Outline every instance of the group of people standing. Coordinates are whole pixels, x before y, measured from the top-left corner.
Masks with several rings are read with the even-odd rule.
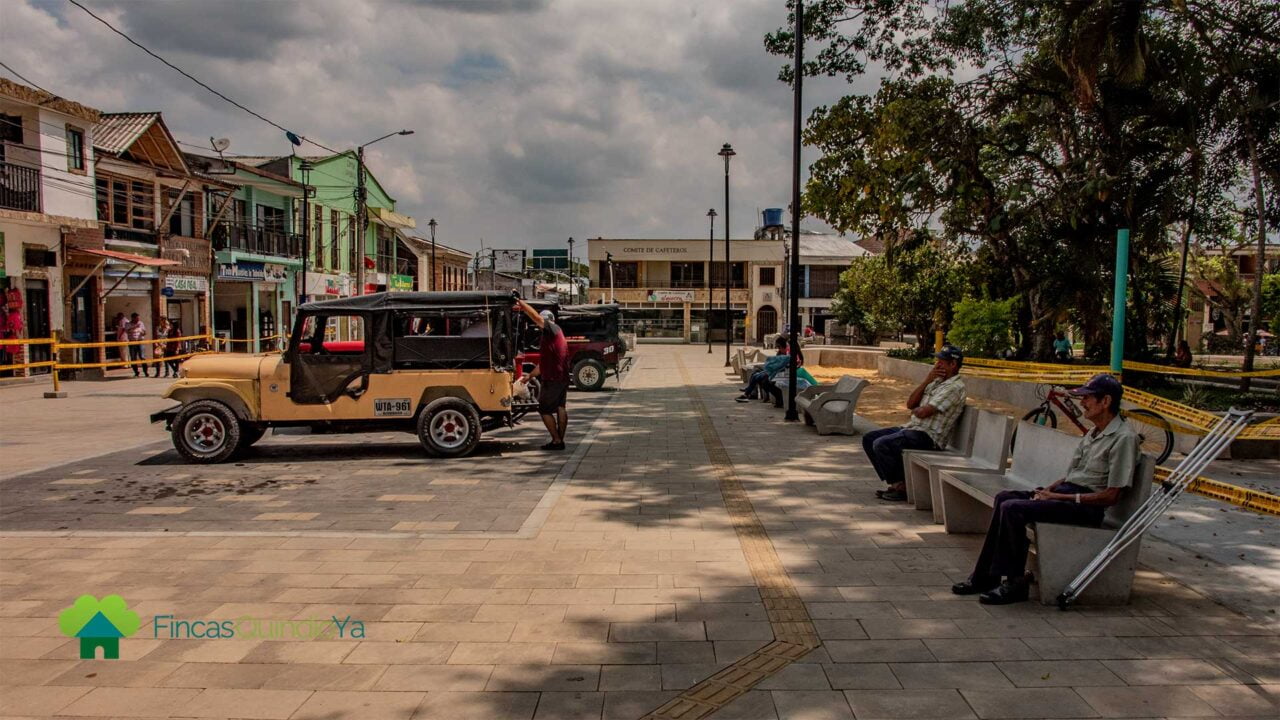
[[[148,339],[148,331],[146,323],[136,312],[127,317],[121,312],[116,315],[113,322],[116,341],[135,343],[120,348],[127,348],[127,356],[135,377],[148,377],[153,367],[155,371],[154,377],[177,377],[181,358],[186,352],[185,343],[178,338],[184,337],[179,324],[162,317],[151,337],[152,342],[152,358],[163,362],[146,362],[144,341]],[[121,350],[120,360],[125,360],[124,350]]]

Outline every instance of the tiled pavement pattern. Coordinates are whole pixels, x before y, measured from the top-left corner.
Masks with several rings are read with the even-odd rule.
[[[539,531],[529,538],[396,536],[385,532],[142,535],[8,534],[0,542],[0,712],[15,717],[375,718],[638,718],[773,639],[774,632],[728,513],[689,392],[683,386],[674,355],[686,363],[736,475],[815,624],[822,645],[716,713],[713,718],[1276,717],[1280,712],[1280,627],[1274,617],[1243,618],[1156,574],[1142,573],[1133,604],[1124,608],[1058,610],[1030,604],[991,609],[949,594],[946,586],[966,573],[977,540],[946,535],[912,509],[873,501],[874,482],[854,438],[818,437],[805,427],[785,425],[771,407],[735,404],[721,367],[697,348],[643,347],[638,367],[598,425],[599,433]],[[193,619],[326,617],[337,613],[366,621],[366,638],[190,640],[155,638],[150,618],[158,613]],[[83,592],[122,594],[144,618],[143,630],[121,643],[122,661],[78,661],[75,642],[58,634],[56,614]],[[280,513],[325,512],[297,502]],[[156,519],[182,523],[195,510]],[[467,479],[465,468],[432,478]],[[0,485],[0,504],[8,505],[8,482]],[[420,487],[393,494],[434,494]]]
[[[406,433],[296,435],[268,435],[239,463],[207,466],[185,464],[169,443],[158,443],[32,473],[5,481],[0,509],[0,530],[138,530],[243,532],[280,531],[325,532],[472,532],[509,533],[518,532],[572,454],[541,452],[538,448],[548,437],[536,415],[515,426],[486,433],[472,458],[445,460],[428,458],[414,436]],[[611,381],[609,392],[573,394],[573,424],[579,432],[589,426],[616,392]]]

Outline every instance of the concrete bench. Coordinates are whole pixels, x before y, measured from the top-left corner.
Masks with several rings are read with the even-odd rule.
[[[1018,441],[1013,453],[1013,464],[1006,473],[982,472],[943,469],[939,471],[940,493],[933,499],[941,501],[941,512],[943,523],[948,533],[985,533],[989,527],[995,495],[1004,490],[1030,490],[1047,485],[1063,477],[1080,438],[1067,435],[1051,428],[1023,422],[1017,427]]]
[[[764,362],[752,362],[743,365],[741,369],[738,371],[740,379],[744,384],[750,381],[751,376],[757,372],[761,371],[764,367]]]
[[[846,375],[841,377],[833,386],[827,385],[810,386],[796,395],[796,409],[803,414],[806,425],[814,426],[819,435],[839,434],[848,435],[858,434],[853,421],[860,394],[869,383],[864,379]]]
[[[731,356],[730,364],[733,371],[741,376],[745,367],[754,363],[762,362],[766,357],[765,353],[757,348],[751,348],[739,347],[735,353]],[[749,378],[749,374],[743,378],[744,382]]]
[[[1033,565],[1041,603],[1052,605],[1070,581],[1074,579],[1090,560],[1096,556],[1122,526],[1146,501],[1151,493],[1155,463],[1151,456],[1143,454],[1132,485],[1122,496],[1117,504],[1107,508],[1101,528],[1044,523],[1039,523],[1027,530],[1032,541]],[[1141,537],[1114,558],[1106,568],[1079,596],[1078,602],[1089,604],[1126,604],[1130,596],[1141,544]]]
[[[940,473],[945,470],[1000,474],[1006,469],[1014,425],[1014,419],[995,412],[983,410],[967,406],[954,432],[953,447],[943,451],[906,451],[903,458],[908,500],[919,510],[932,510],[934,523],[943,523]]]

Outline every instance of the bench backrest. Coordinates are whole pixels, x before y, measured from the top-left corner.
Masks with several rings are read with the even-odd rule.
[[[1132,486],[1122,493],[1119,502],[1106,510],[1104,518],[1104,525],[1108,527],[1120,527],[1145,503],[1152,491],[1154,469],[1156,464],[1154,458],[1147,454],[1143,453],[1139,455],[1140,460],[1135,472]]]
[[[948,447],[964,456],[968,456],[972,452],[978,414],[978,409],[966,404],[952,431]]]
[[[1013,464],[1009,474],[1045,486],[1065,476],[1075,449],[1081,438],[1068,435],[1049,427],[1020,421],[1017,428],[1017,437],[1013,452]]]
[[[843,393],[849,393],[853,392],[866,383],[864,379],[846,375],[839,378],[832,391]]]
[[[976,410],[971,451],[970,455],[975,459],[985,461],[995,468],[1003,469],[1009,456],[1011,439],[1014,424],[1013,419],[1002,414],[986,410]],[[972,408],[966,407],[966,414]]]

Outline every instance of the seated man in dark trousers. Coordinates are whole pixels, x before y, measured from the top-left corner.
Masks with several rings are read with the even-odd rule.
[[[1005,604],[1027,600],[1029,580],[1025,573],[1029,545],[1027,525],[1039,522],[1097,527],[1101,525],[1106,508],[1117,503],[1125,490],[1131,486],[1139,458],[1139,437],[1128,422],[1118,416],[1122,392],[1121,383],[1110,375],[1099,374],[1083,386],[1069,391],[1080,398],[1084,416],[1094,427],[1077,446],[1065,477],[1034,491],[1003,491],[996,495],[991,523],[975,568],[968,581],[953,585],[952,592],[962,595],[979,594],[979,602],[986,604]]]
[[[951,345],[944,345],[937,354],[934,367],[908,398],[907,407],[912,413],[906,426],[886,428],[866,433],[862,439],[864,450],[880,479],[890,486],[886,489],[875,492],[878,498],[891,501],[906,501],[906,494],[902,455],[904,450],[939,450],[946,447],[953,429],[964,408],[966,396],[965,387],[959,373],[963,360],[963,352]]]

